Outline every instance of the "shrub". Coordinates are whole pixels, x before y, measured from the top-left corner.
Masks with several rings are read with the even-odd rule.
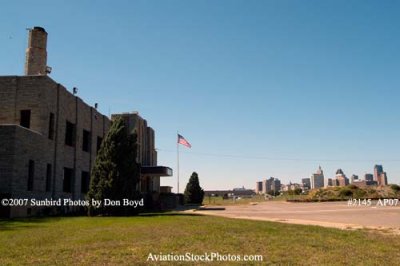
[[[348,188],[342,188],[339,193],[339,196],[343,198],[344,197],[349,197],[353,196],[353,194],[352,190],[351,190]]]
[[[351,185],[348,185],[348,188],[353,190],[358,189],[359,189],[359,187],[353,184],[349,184]]]
[[[204,192],[202,188],[200,187],[199,183],[198,174],[194,171],[191,176],[184,192],[185,203],[194,204],[201,204],[203,201],[204,196]]]
[[[389,186],[391,187],[391,188],[395,193],[400,192],[400,186],[396,184],[393,184]]]

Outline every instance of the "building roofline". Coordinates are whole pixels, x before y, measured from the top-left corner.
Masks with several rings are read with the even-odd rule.
[[[0,80],[2,78],[14,78],[31,79],[33,78],[46,79],[53,83],[55,84],[53,85],[59,85],[69,94],[74,97],[78,98],[84,104],[88,107],[92,108],[94,110],[99,114],[105,117],[109,120],[111,120],[111,117],[109,117],[106,115],[100,112],[93,106],[89,104],[84,100],[80,97],[72,93],[62,84],[56,81],[52,78],[46,75],[7,75],[3,76],[0,76]]]

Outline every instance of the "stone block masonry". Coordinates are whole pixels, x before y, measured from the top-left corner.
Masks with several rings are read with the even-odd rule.
[[[47,76],[2,76],[0,82],[0,194],[6,194],[14,198],[29,197],[37,197],[83,199],[88,180],[81,180],[83,176],[86,179],[94,162],[98,147],[110,127],[110,120],[76,96],[67,91],[65,87],[57,83]],[[9,216],[26,216],[28,210],[18,210],[13,207]]]

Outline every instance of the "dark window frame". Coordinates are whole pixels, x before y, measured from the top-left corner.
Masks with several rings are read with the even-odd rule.
[[[89,152],[90,152],[91,146],[91,132],[87,130],[83,129],[82,134],[82,151]]]
[[[74,123],[70,122],[67,119],[66,123],[65,134],[65,145],[73,147],[75,146],[76,138],[75,139],[76,126]]]
[[[30,128],[31,122],[31,111],[30,109],[26,109],[24,110],[20,110],[20,126],[27,128]]]
[[[90,173],[87,171],[82,171],[81,174],[81,192],[82,194],[86,194],[89,190],[90,178]]]
[[[54,139],[55,131],[55,117],[54,113],[51,113],[50,111],[49,118],[49,125],[48,138],[52,140]]]
[[[63,178],[63,192],[66,193],[72,193],[73,189],[73,182],[74,176],[73,169],[71,168],[64,167]]]

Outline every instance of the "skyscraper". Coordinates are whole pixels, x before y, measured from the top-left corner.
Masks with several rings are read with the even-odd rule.
[[[377,181],[378,181],[379,177],[381,174],[382,172],[383,174],[383,169],[382,165],[375,165],[374,168],[374,180]]]
[[[259,194],[263,192],[263,183],[262,181],[258,181],[256,182],[256,186],[255,193],[258,194]]]
[[[303,188],[306,190],[309,190],[311,187],[311,179],[309,178],[303,178],[302,181]]]
[[[281,183],[279,179],[275,178],[272,181],[271,187],[272,191],[276,194],[277,193],[281,190]]]
[[[273,192],[275,194],[279,192],[281,187],[281,183],[279,179],[272,177],[269,178],[262,181],[262,194],[267,194]],[[258,183],[257,181],[257,185],[258,187]]]
[[[364,175],[364,179],[367,186],[376,185],[377,185],[377,181],[374,180],[374,175],[369,173],[367,173]]]
[[[387,177],[387,176],[386,172],[383,172],[379,175],[378,180],[378,185],[380,185],[384,186],[388,184]]]
[[[374,179],[373,174],[368,174],[368,173],[364,175],[365,182],[366,181],[373,181]]]
[[[316,173],[312,174],[310,178],[311,180],[311,188],[313,189],[320,188],[324,187],[324,176],[323,171],[320,165],[319,168]]]
[[[383,186],[388,184],[387,177],[386,171],[385,173],[383,170],[383,169],[382,165],[375,165],[374,168],[374,181],[376,181],[378,185],[383,185]]]
[[[351,183],[353,183],[359,181],[359,179],[358,175],[354,175],[354,173],[351,177]]]
[[[349,184],[349,180],[344,173],[342,169],[338,169],[336,173],[336,185],[341,186],[345,186]]]

